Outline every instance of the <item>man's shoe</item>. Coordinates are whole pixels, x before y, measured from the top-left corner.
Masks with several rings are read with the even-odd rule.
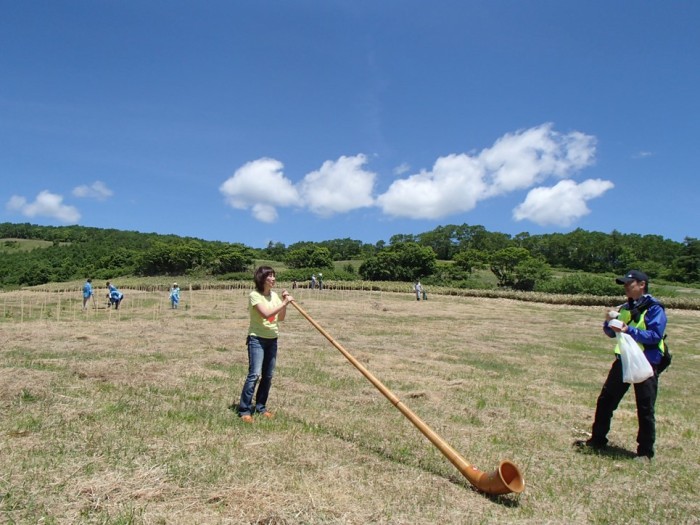
[[[274,414],[273,413],[269,411],[266,411],[262,413],[262,416],[268,419],[272,419],[274,416]]]
[[[240,417],[241,421],[245,423],[252,424],[254,421],[252,416],[250,415],[244,415]]]
[[[584,449],[588,448],[599,451],[606,449],[606,445],[592,440],[591,438],[587,440],[578,440],[574,441],[573,445],[579,448]]]

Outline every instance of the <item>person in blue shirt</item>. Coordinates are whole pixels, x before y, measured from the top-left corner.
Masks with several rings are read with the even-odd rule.
[[[108,289],[108,293],[107,296],[109,300],[108,306],[114,306],[115,310],[119,309],[120,304],[124,298],[123,293],[118,290],[112,283],[108,281],[106,285]]]
[[[83,295],[83,304],[82,309],[85,310],[87,309],[87,304],[90,298],[93,297],[93,307],[95,302],[93,289],[91,284],[91,280],[89,277],[84,284],[82,289]]]
[[[180,289],[177,283],[173,283],[171,288],[169,297],[171,302],[171,309],[177,309],[179,304],[180,298]]]
[[[628,333],[639,346],[652,367],[654,374],[642,382],[634,384],[638,420],[637,455],[639,459],[649,461],[654,457],[655,431],[655,402],[657,397],[659,366],[667,349],[664,342],[667,320],[664,306],[655,298],[648,293],[649,276],[638,270],[631,270],[624,276],[616,279],[616,283],[624,285],[627,302],[620,306],[618,311],[608,311],[603,326],[603,332],[612,339],[619,333]],[[576,441],[575,445],[601,450],[606,448],[608,442],[607,435],[610,429],[613,414],[631,384],[623,382],[623,374],[618,345],[615,350],[616,356],[597,401],[591,438],[585,441]],[[622,322],[617,325],[610,323],[615,318]]]

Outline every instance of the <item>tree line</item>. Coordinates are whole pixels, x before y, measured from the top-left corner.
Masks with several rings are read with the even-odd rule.
[[[326,279],[402,281],[421,280],[466,287],[473,285],[473,273],[486,268],[493,273],[499,286],[525,290],[538,290],[571,293],[561,286],[589,288],[597,284],[578,277],[554,280],[552,276],[553,269],[590,274],[620,274],[631,268],[641,268],[653,278],[679,283],[700,284],[700,240],[690,237],[678,242],[655,235],[590,232],[580,229],[564,234],[560,233],[536,235],[521,233],[515,236],[486,230],[482,225],[448,225],[420,234],[399,234],[373,244],[347,238],[316,242],[301,242],[288,245],[271,242],[262,250],[238,244],[180,236],[75,226],[42,226],[29,224],[1,223],[0,228],[0,286],[4,288],[67,281],[86,278],[113,279],[122,276],[195,275],[225,278],[248,277],[256,260],[262,259],[283,262],[288,269],[284,278],[306,280],[313,272],[326,271]],[[39,240],[47,242],[47,247],[24,250],[21,240]],[[339,269],[337,261],[348,262]],[[359,269],[353,264],[347,261],[359,261]]]

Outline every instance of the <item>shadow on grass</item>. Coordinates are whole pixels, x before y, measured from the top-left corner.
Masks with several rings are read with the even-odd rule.
[[[519,494],[512,493],[500,495],[487,494],[475,487],[466,477],[456,474],[445,475],[440,469],[418,462],[417,464],[407,461],[405,457],[394,454],[380,446],[375,446],[357,439],[355,435],[347,435],[342,430],[310,423],[300,418],[289,417],[285,418],[300,425],[305,432],[327,435],[352,444],[373,454],[395,463],[422,470],[430,474],[441,477],[458,486],[483,496],[493,502],[510,508],[519,507]],[[445,458],[448,463],[449,459]]]
[[[596,448],[581,446],[575,441],[572,445],[578,453],[586,455],[594,455],[604,457],[611,459],[633,459],[637,457],[636,452],[620,447],[612,445],[608,445],[604,448]]]
[[[419,468],[431,474],[445,478],[450,482],[463,488],[469,490],[486,498],[495,503],[511,508],[519,507],[519,494],[512,493],[499,495],[488,494],[478,489],[465,477],[454,474],[446,476],[438,470],[422,464],[412,464],[380,447],[372,446],[366,443],[359,442],[351,437],[347,436],[341,431],[327,427],[322,427],[318,425],[313,425],[300,418],[289,418],[288,416],[287,420],[300,424],[303,429],[308,432],[325,434],[352,444],[369,451],[390,461],[415,468]],[[227,409],[238,415],[238,403],[228,405]]]
[[[478,489],[469,482],[467,478],[456,475],[451,475],[447,477],[450,482],[474,493],[480,495],[494,503],[510,508],[516,508],[520,506],[520,494],[513,493],[497,495],[492,494],[488,494]],[[428,469],[424,469],[436,475],[441,475],[440,473],[434,472]]]

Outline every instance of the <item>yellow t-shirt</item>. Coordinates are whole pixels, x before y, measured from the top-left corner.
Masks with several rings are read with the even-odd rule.
[[[249,295],[249,305],[248,305],[250,320],[248,334],[268,339],[277,338],[279,331],[277,319],[277,314],[268,318],[263,318],[255,307],[262,302],[268,309],[276,309],[282,302],[279,296],[272,290],[267,297],[261,294],[257,291],[252,291]]]

